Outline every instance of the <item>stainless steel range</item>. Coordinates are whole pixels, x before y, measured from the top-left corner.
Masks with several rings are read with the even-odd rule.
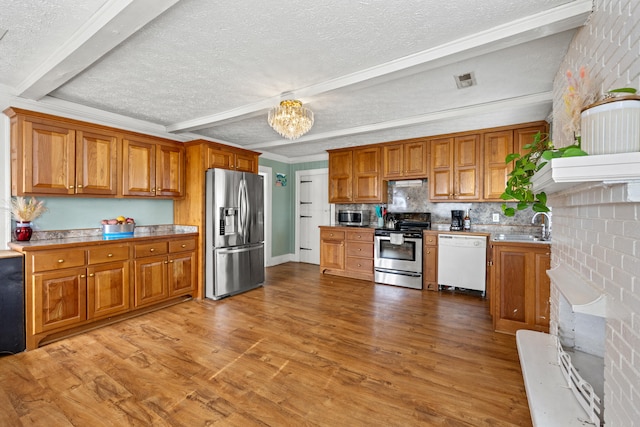
[[[385,222],[389,227],[375,229],[374,265],[374,282],[418,289],[422,289],[422,270],[423,266],[422,255],[422,230],[431,228],[430,213],[388,213]]]

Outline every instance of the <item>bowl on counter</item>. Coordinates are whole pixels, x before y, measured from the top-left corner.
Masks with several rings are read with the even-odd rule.
[[[102,229],[103,239],[107,240],[120,238],[133,237],[135,229],[135,223],[125,223],[123,224],[103,224]]]

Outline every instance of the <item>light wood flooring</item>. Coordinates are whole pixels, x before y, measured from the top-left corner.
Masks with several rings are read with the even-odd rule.
[[[289,263],[268,269],[265,287],[219,301],[190,301],[44,346],[36,350],[0,358],[0,426],[432,426],[531,426],[530,417],[514,337],[492,332],[487,300],[461,293],[420,291],[319,274],[316,265]]]

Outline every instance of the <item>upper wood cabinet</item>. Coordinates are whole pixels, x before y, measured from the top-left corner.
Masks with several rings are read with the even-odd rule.
[[[334,150],[329,151],[329,203],[385,203],[387,196],[387,185],[382,179],[381,147],[367,146],[361,148]]]
[[[427,178],[428,174],[427,149],[427,139],[419,139],[383,145],[383,179],[392,180]]]
[[[183,143],[170,140],[126,132],[116,129],[50,115],[12,108],[4,111],[11,121],[11,158],[12,194],[16,196],[33,195],[80,195],[110,197],[181,197],[184,193],[184,176],[185,160]]]
[[[31,115],[21,110],[9,108],[4,112],[11,118],[11,152],[12,194],[17,196],[32,195],[71,195],[76,194],[99,195],[117,195],[117,169],[118,139],[116,135],[103,129],[84,126],[73,126],[68,123],[51,119],[43,115]]]
[[[481,184],[480,180],[482,165],[480,161],[480,136],[476,134],[439,138],[430,140],[430,164],[429,197],[430,201],[441,201],[462,200],[471,201],[480,200],[480,194]]]
[[[184,194],[184,184],[185,164],[184,147],[180,144],[158,144],[152,139],[139,136],[130,136],[126,135],[123,139],[123,176],[122,195],[131,196],[157,197],[162,196],[179,197]]]
[[[259,154],[248,150],[236,149],[218,144],[211,143],[207,148],[208,168],[217,168],[241,171],[245,172],[258,173],[258,160]]]
[[[506,156],[511,153],[522,153],[525,151],[524,146],[531,143],[538,132],[547,133],[548,127],[545,122],[537,122],[521,128],[499,130],[499,131],[485,133],[483,136],[484,158],[484,190],[483,199],[489,201],[498,201],[502,200],[500,197],[505,188],[508,175],[513,169],[513,161],[506,165],[505,160]]]

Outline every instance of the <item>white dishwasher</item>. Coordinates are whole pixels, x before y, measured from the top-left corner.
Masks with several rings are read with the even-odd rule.
[[[438,284],[441,285],[481,291],[485,296],[486,288],[486,253],[487,237],[485,236],[454,234],[438,234]]]

